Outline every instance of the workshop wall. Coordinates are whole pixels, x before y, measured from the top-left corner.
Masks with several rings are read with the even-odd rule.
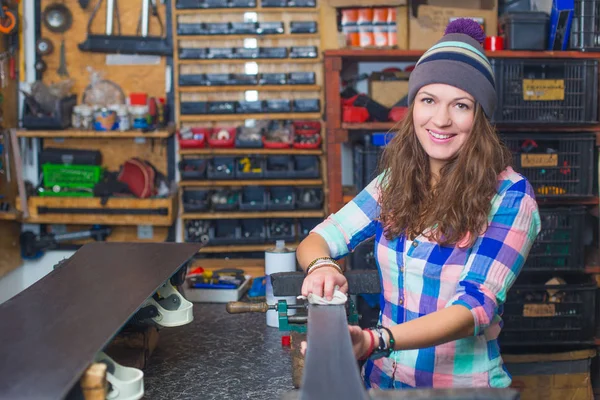
[[[89,83],[89,74],[86,67],[91,66],[97,70],[105,72],[104,78],[113,81],[122,87],[126,94],[133,92],[147,92],[150,97],[165,97],[165,74],[166,62],[164,56],[156,65],[106,65],[107,55],[80,51],[78,45],[86,40],[89,20],[97,1],[92,1],[85,11],[80,6],[78,0],[63,0],[63,4],[67,6],[73,15],[73,23],[70,29],[63,33],[54,33],[50,31],[42,24],[41,33],[43,38],[51,39],[55,50],[50,54],[43,57],[47,65],[47,69],[43,76],[43,82],[48,83],[58,82],[63,79],[57,72],[60,65],[60,49],[62,40],[65,40],[66,66],[70,77],[74,82],[73,93],[81,94]],[[121,35],[135,35],[141,10],[142,2],[138,1],[127,0],[118,2],[121,25]],[[91,25],[91,32],[101,34],[105,32],[106,14],[106,1],[103,1]],[[149,27],[150,35],[160,35],[160,26],[155,18],[150,18]],[[166,18],[165,13],[166,7],[159,5],[159,13],[166,33]],[[41,7],[42,14],[46,6],[56,2],[52,0],[41,0]],[[113,31],[115,33],[118,26],[115,19]]]

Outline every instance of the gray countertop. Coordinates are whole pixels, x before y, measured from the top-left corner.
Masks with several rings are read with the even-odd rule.
[[[255,313],[231,315],[225,311],[225,304],[204,304],[194,303],[194,322],[183,326],[161,329],[158,346],[153,354],[145,371],[144,383],[146,399],[166,399],[239,400],[243,399],[264,400],[281,399],[285,393],[295,390],[292,384],[291,352],[289,347],[281,347],[281,336],[285,334],[276,328],[267,327],[264,314]]]

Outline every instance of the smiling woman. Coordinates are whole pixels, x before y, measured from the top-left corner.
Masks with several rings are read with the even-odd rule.
[[[381,279],[382,294],[379,326],[362,331],[356,327],[349,327],[356,357],[367,359],[362,370],[365,386],[383,389],[399,389],[409,387],[509,387],[511,379],[503,364],[498,344],[502,309],[507,293],[519,275],[540,228],[538,209],[530,183],[510,167],[511,155],[499,139],[489,119],[494,114],[496,95],[493,73],[481,45],[485,36],[476,22],[459,18],[448,26],[444,37],[421,57],[409,79],[409,112],[383,154],[379,175],[347,205],[318,225],[297,248],[298,261],[307,273],[302,289],[302,295],[313,294],[330,298],[335,286],[347,292],[347,281],[336,261],[370,238],[375,236],[375,256]]]

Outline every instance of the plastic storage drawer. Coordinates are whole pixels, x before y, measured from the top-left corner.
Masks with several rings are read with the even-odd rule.
[[[296,238],[295,229],[295,224],[293,219],[270,219],[267,223],[267,232],[268,238],[272,243],[276,240],[283,240],[287,242],[295,242]]]
[[[240,210],[247,211],[263,211],[267,209],[267,193],[265,188],[261,186],[249,186],[242,188],[240,198]]]
[[[217,220],[212,222],[211,226],[209,229],[209,244],[214,245],[230,245],[239,244],[241,237],[241,229],[238,220]]]
[[[318,156],[293,156],[293,167],[292,178],[319,178],[320,174],[320,164]]]
[[[269,192],[267,209],[275,211],[280,210],[291,210],[295,209],[296,201],[296,194],[293,187],[289,186],[282,186],[278,187],[274,186],[269,189]]]
[[[251,156],[249,157],[240,157],[236,159],[236,177],[241,180],[246,179],[260,179],[264,177],[265,162],[264,157],[256,156]]]
[[[307,237],[311,230],[315,227],[324,220],[320,218],[298,218],[298,239],[301,240]]]
[[[208,210],[210,207],[210,199],[211,191],[204,189],[188,189],[183,192],[182,200],[183,204],[184,212],[189,213],[200,212]]]
[[[208,179],[216,180],[231,179],[235,178],[235,157],[216,156],[209,162],[207,171],[207,175]]]
[[[203,158],[185,158],[179,162],[179,168],[182,181],[183,180],[194,180],[206,178],[208,160]]]
[[[238,209],[239,205],[240,190],[236,189],[221,189],[213,191],[211,197],[211,201],[212,207],[214,211],[232,211]]]
[[[267,236],[265,221],[262,219],[241,219],[241,232],[242,240],[244,244],[262,244],[266,242]]]
[[[323,206],[324,199],[323,188],[298,188],[296,198],[296,209],[303,209],[312,210],[321,209]]]
[[[266,158],[265,173],[265,178],[278,179],[284,179],[292,177],[292,157],[287,155],[278,155],[276,156],[269,156]]]

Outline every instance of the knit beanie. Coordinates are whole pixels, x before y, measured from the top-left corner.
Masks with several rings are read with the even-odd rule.
[[[494,76],[491,65],[481,45],[485,39],[485,34],[478,23],[470,19],[462,18],[452,21],[446,28],[444,36],[421,57],[409,77],[409,84],[408,103],[412,103],[418,91],[424,86],[436,83],[447,84],[463,90],[470,94],[482,107],[487,117],[491,118],[495,110],[497,99]]]

